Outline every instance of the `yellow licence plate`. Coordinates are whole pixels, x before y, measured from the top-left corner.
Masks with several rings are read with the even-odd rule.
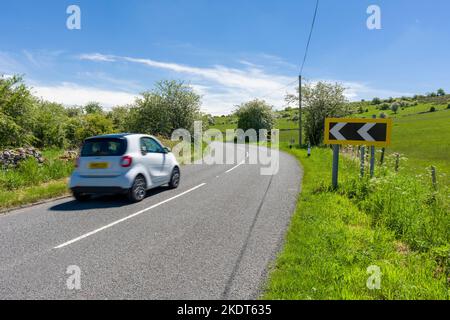
[[[90,163],[89,166],[90,169],[107,169],[109,167],[108,163],[104,162],[105,163],[101,162],[103,163]]]

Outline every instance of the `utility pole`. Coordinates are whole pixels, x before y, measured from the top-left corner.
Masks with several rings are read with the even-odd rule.
[[[299,145],[302,146],[303,137],[302,132],[302,77],[303,76],[299,75]]]

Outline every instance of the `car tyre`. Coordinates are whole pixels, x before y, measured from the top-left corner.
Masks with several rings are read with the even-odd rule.
[[[73,192],[73,196],[77,201],[81,202],[85,202],[89,200],[90,200],[91,196],[89,195],[77,192]]]
[[[129,189],[128,194],[128,199],[132,202],[139,202],[145,199],[147,188],[146,179],[142,176],[137,176],[131,188]]]
[[[171,177],[170,183],[169,184],[169,188],[174,189],[178,188],[180,181],[181,177],[180,170],[178,167],[175,167],[173,170]]]

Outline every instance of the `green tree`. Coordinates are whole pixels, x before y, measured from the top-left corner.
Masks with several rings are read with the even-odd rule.
[[[273,108],[263,100],[256,100],[258,99],[242,104],[241,104],[235,112],[235,114],[238,118],[238,128],[246,131],[250,129],[255,129],[259,135],[259,130],[264,129],[270,131],[273,127],[275,123],[275,119],[274,115]]]
[[[320,145],[323,139],[325,119],[331,117],[343,117],[352,114],[352,108],[344,95],[345,89],[342,85],[338,83],[319,82],[315,84],[307,83],[302,88],[302,90],[305,117],[304,118],[304,128],[306,136],[311,145]],[[288,95],[285,99],[289,102],[298,101],[297,95]]]
[[[87,114],[99,114],[103,113],[103,109],[101,105],[97,102],[89,102],[88,104],[84,106],[84,110],[86,113]]]
[[[400,103],[396,102],[395,102],[391,105],[390,109],[391,107],[391,111],[393,111],[396,115],[400,107]]]
[[[361,105],[358,107],[358,113],[361,114],[365,112],[363,111],[365,111]]]
[[[35,121],[33,125],[33,134],[36,139],[35,146],[42,148],[45,147],[55,147],[64,148],[66,145],[66,139],[65,128],[68,118],[66,109],[62,105],[45,101],[38,102],[35,118]]]
[[[65,137],[65,138],[67,142],[70,147],[75,147],[79,146],[81,142],[82,142],[81,137],[85,135],[80,132],[80,131],[84,124],[83,119],[83,117],[79,116],[75,116],[77,117],[72,117],[68,118],[68,119],[64,125]]]
[[[127,122],[128,131],[138,133],[168,136],[171,131],[169,111],[165,109],[166,105],[163,98],[151,92],[144,92],[141,98],[136,99],[134,106],[130,109],[129,118]]]
[[[12,118],[0,112],[0,147],[16,147],[31,144],[33,140],[31,135],[24,135],[24,130],[18,125],[15,122]]]
[[[214,117],[210,114],[202,114],[202,120],[204,124],[204,126],[208,127],[210,126],[214,126],[216,123],[216,121]]]
[[[72,118],[73,117],[81,117],[84,113],[84,109],[83,107],[75,106],[69,106],[71,107],[66,107],[66,112],[67,116]]]
[[[136,99],[130,110],[130,119],[128,123],[128,129],[134,132],[158,135],[169,137],[174,130],[181,128],[193,131],[194,121],[203,119],[200,111],[201,99],[199,95],[194,92],[192,87],[180,81],[161,81],[155,84],[155,90],[144,92],[141,98]]]
[[[82,125],[75,130],[75,141],[77,145],[87,138],[94,136],[113,133],[114,131],[112,120],[107,118],[102,114],[87,114],[82,120]]]
[[[128,106],[119,106],[112,108],[112,109],[107,115],[108,118],[112,121],[114,128],[117,132],[121,132],[124,133],[129,131],[129,127],[130,109]]]
[[[373,97],[372,103],[373,105],[377,105],[381,104],[381,99],[377,97],[375,97],[374,99]]]
[[[445,93],[444,89],[441,88],[437,90],[437,95],[440,96],[445,96],[446,95],[446,91]]]
[[[34,140],[32,132],[33,123],[35,122],[35,104],[36,100],[31,94],[29,90],[23,82],[22,77],[16,76],[9,78],[0,78],[0,115],[3,127],[1,129],[3,133],[0,143],[3,146],[19,146],[31,144]],[[11,137],[7,137],[7,130],[11,130]]]

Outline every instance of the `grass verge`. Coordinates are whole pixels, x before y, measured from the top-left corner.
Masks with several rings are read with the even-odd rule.
[[[62,196],[69,193],[67,186],[68,182],[67,179],[74,167],[73,161],[69,161],[61,160],[60,157],[64,154],[64,150],[52,150],[44,150],[43,155],[46,160],[43,164],[38,164],[35,159],[29,159],[21,163],[18,168],[0,170],[0,211],[9,209],[51,198]]]
[[[35,203],[46,199],[55,198],[61,196],[68,195],[69,191],[67,187],[68,182],[66,178],[54,181],[53,181],[36,186],[26,187],[19,190],[7,191],[9,190],[0,190],[0,211],[18,207],[24,205]]]
[[[378,170],[376,179],[357,179],[358,170],[357,163],[341,156],[340,171],[341,187],[336,191],[330,190],[331,170],[331,152],[327,149],[314,149],[312,157],[308,158],[304,150],[287,150],[302,162],[305,171],[302,194],[287,235],[285,246],[270,275],[263,298],[268,299],[449,299],[450,285],[450,234],[450,215],[448,211],[448,189],[436,192],[425,182],[407,173],[393,174],[385,168]],[[381,274],[380,289],[371,290],[366,286],[371,274],[367,269],[372,266],[380,267]]]

